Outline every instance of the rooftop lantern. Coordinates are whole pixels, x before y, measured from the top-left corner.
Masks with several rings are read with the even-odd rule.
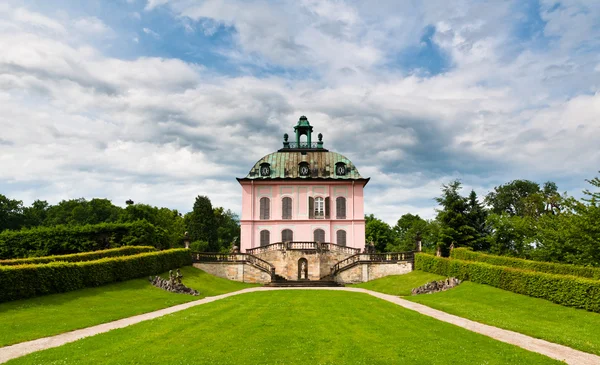
[[[295,142],[288,142],[289,136],[286,132],[284,135],[283,150],[318,150],[327,151],[323,149],[323,136],[320,132],[318,135],[318,142],[314,143],[313,144],[312,137],[313,128],[310,124],[306,116],[301,116],[296,126],[294,126],[294,130],[296,135],[296,139]],[[306,135],[306,141],[301,141],[301,136]]]

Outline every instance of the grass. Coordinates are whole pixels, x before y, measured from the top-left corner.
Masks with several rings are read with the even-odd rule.
[[[80,340],[60,347],[34,353],[12,361],[7,364],[162,364],[345,364],[384,364],[395,363],[420,364],[560,364],[557,361],[419,314],[365,294],[331,291],[290,290],[286,291],[258,292],[227,298],[156,319]]]
[[[235,282],[213,276],[191,266],[182,268],[183,283],[199,291],[201,296],[193,296],[166,292],[150,285],[146,278],[131,280],[98,287],[4,303],[0,303],[0,347],[25,341],[58,334],[160,309],[209,296],[221,294],[242,289],[253,285]]]
[[[419,271],[413,271],[407,274],[399,275],[389,276],[363,283],[352,285],[351,286],[380,292],[392,295],[403,296],[410,295],[412,289],[420,286],[432,281],[441,280],[445,278],[445,277],[435,274]]]
[[[552,342],[562,344],[586,352],[600,355],[600,314],[562,306],[542,299],[534,298],[485,285],[468,282],[464,282],[457,287],[447,291],[426,295],[410,296],[406,299],[452,314],[482,323],[517,332]]]

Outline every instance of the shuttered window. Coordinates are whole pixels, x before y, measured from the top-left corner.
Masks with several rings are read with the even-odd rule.
[[[309,197],[309,219],[314,219],[315,217],[314,211],[315,201],[313,197]]]
[[[320,218],[324,218],[325,214],[325,207],[324,200],[322,197],[318,197],[314,199],[314,217],[318,219]]]
[[[284,197],[282,200],[282,219],[292,219],[292,199],[288,197]]]
[[[346,217],[346,199],[343,197],[338,197],[336,200],[336,218],[339,219],[345,219]]]
[[[321,242],[321,243],[325,242],[325,231],[321,229],[316,229],[314,232],[314,242]]]
[[[264,197],[260,199],[260,219],[262,220],[266,220],[270,219],[270,199],[266,197]]]
[[[265,246],[270,244],[270,232],[267,230],[264,230],[260,231],[260,244],[261,246]]]
[[[346,246],[346,231],[344,230],[338,230],[337,233],[337,244],[341,246]]]
[[[330,199],[331,198],[327,197],[325,199],[325,218],[328,219],[330,218]]]
[[[282,242],[292,242],[293,240],[293,231],[289,229],[286,229],[282,231]]]

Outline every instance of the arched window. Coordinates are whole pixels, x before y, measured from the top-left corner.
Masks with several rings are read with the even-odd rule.
[[[321,242],[321,243],[325,242],[325,231],[321,229],[316,229],[314,232],[314,242]]]
[[[266,220],[270,219],[270,199],[266,197],[262,197],[260,200],[260,219],[262,220]]]
[[[293,240],[293,231],[289,229],[286,229],[282,231],[282,242],[292,242]]]
[[[346,246],[346,231],[344,230],[338,230],[336,236],[337,234],[337,244],[341,246]]]
[[[292,199],[289,197],[284,197],[282,200],[282,219],[292,219]]]
[[[267,230],[261,230],[260,233],[260,246],[265,246],[270,244],[270,232]]]
[[[324,200],[322,197],[318,197],[314,199],[314,217],[318,219],[320,218],[324,218],[325,214],[325,207]]]
[[[337,197],[336,200],[336,218],[339,219],[345,219],[346,217],[346,199],[343,197]]]
[[[321,197],[312,198],[314,197],[309,197],[309,219],[324,219],[322,218],[330,219],[330,199],[328,196],[324,199]]]

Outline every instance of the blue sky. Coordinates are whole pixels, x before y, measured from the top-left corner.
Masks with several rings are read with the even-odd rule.
[[[0,179],[0,192],[29,204],[36,198],[55,203],[62,199],[106,197],[123,206],[125,199],[189,211],[197,194],[208,195],[214,204],[240,211],[240,189],[234,177],[244,176],[256,160],[280,147],[283,133],[290,132],[300,115],[307,115],[316,132],[323,132],[326,147],[348,156],[371,181],[366,190],[366,210],[393,224],[402,214],[412,212],[431,219],[435,214],[435,198],[442,184],[457,178],[482,196],[498,185],[516,179],[557,182],[560,190],[577,196],[600,168],[600,3],[585,1],[381,1],[376,4],[356,1],[199,1],[187,0],[9,1],[0,5]]]

